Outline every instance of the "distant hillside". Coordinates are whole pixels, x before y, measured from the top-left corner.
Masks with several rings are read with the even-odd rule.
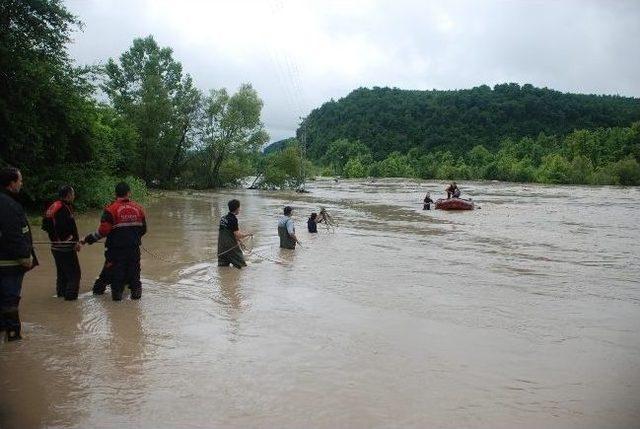
[[[296,138],[288,138],[286,139],[280,140],[273,143],[267,146],[262,150],[263,154],[267,155],[274,152],[280,151],[287,148],[288,147],[296,142]]]
[[[497,85],[493,89],[485,85],[466,90],[432,91],[405,90],[388,88],[358,89],[338,101],[331,101],[312,111],[303,124],[307,130],[307,145],[309,157],[317,160],[325,154],[329,143],[341,138],[360,141],[369,147],[375,160],[381,160],[394,151],[405,153],[415,146],[426,151],[445,150],[461,154],[480,144],[491,150],[497,149],[500,140],[506,137],[520,138],[527,136],[535,137],[542,132],[548,135],[564,136],[574,130],[627,126],[640,119],[640,99],[617,96],[570,94],[548,89],[510,83]]]

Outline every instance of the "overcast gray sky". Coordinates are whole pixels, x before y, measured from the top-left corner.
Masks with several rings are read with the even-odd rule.
[[[66,6],[85,23],[84,31],[76,34],[70,53],[81,64],[104,63],[108,57],[117,57],[130,46],[133,38],[153,34],[160,45],[173,48],[175,57],[203,90],[225,87],[234,91],[242,82],[251,82],[264,102],[263,119],[273,141],[294,135],[300,117],[332,98],[339,99],[358,87],[387,86],[408,89],[456,89],[505,82],[531,83],[538,86],[573,92],[640,96],[640,0],[618,1],[431,1],[271,0],[254,1],[154,0],[66,0]]]

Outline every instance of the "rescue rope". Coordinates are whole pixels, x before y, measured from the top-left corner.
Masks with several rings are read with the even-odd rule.
[[[272,258],[261,253],[255,250],[251,253],[261,259],[276,263],[277,264],[285,265],[289,265],[289,262],[286,261],[279,258],[277,259]]]
[[[178,261],[173,260],[169,260],[164,258],[153,252],[149,250],[143,245],[141,243],[140,247],[142,250],[154,258],[167,263],[173,264],[177,262]]]
[[[33,246],[34,245],[54,245],[73,244],[77,244],[81,242],[77,241],[32,241]]]
[[[192,261],[188,261],[184,262],[173,260],[169,260],[162,257],[156,253],[151,251],[145,247],[141,244],[140,246],[142,250],[151,256],[155,258],[164,262],[173,264],[178,263],[188,263],[190,264],[203,262],[212,260],[209,257],[198,260]],[[252,251],[247,249],[244,242],[253,238],[253,235],[252,235],[240,240],[233,246],[223,252],[218,253],[216,257],[219,257],[233,250],[238,247],[240,247],[244,254],[251,255]]]
[[[254,238],[250,236],[242,240],[239,240],[237,244],[222,252],[217,254],[216,257],[219,257],[230,252],[239,246],[245,255],[251,255],[255,254],[258,258],[284,265],[288,265],[288,262],[280,259],[276,259],[272,258],[252,249],[247,249],[245,242]],[[182,263],[190,263],[190,264],[210,261],[212,258],[204,258],[199,260],[182,262],[180,261],[168,259],[150,250],[141,244],[140,247],[144,252],[156,259],[169,264]],[[33,241],[32,245],[50,245],[58,247],[65,244],[78,244],[80,241]]]
[[[253,238],[253,235],[251,235],[242,240],[238,240],[237,244],[233,246],[221,253],[217,254],[217,258],[233,250],[238,247],[240,247],[243,252],[246,252],[246,248],[242,246],[244,246],[244,240]],[[250,252],[246,253],[250,255]]]

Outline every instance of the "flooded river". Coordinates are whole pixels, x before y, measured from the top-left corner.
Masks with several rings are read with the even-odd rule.
[[[640,428],[640,188],[559,187],[494,183],[463,183],[462,190],[482,207],[472,212],[422,211],[424,191],[442,195],[443,182],[381,181],[312,181],[309,194],[239,190],[210,193],[168,194],[147,203],[149,230],[143,244],[155,257],[143,252],[143,300],[112,302],[109,295],[92,297],[90,287],[102,264],[102,244],[85,247],[80,254],[83,273],[80,300],[68,303],[53,297],[55,272],[50,252],[40,245],[41,266],[27,275],[21,304],[25,338],[22,342],[0,344],[0,428],[208,428],[212,427],[335,428],[403,427],[458,428]],[[231,197],[241,199],[240,227],[256,232],[247,269],[217,268],[214,258],[218,221]],[[278,250],[276,223],[284,204],[293,205],[297,231],[304,246],[292,252]],[[319,234],[311,236],[305,231],[308,214],[324,205],[339,223],[333,232],[319,226]],[[82,234],[96,228],[98,212],[78,217]]]

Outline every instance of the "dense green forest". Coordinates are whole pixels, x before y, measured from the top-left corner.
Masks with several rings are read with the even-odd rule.
[[[342,175],[346,177],[414,177],[428,179],[489,179],[525,182],[640,185],[640,121],[640,103],[640,99],[615,96],[567,94],[547,89],[511,83],[456,91],[408,91],[388,88],[358,89],[339,101],[332,101],[311,112],[298,130],[298,135],[304,134],[308,143],[307,152],[316,163],[325,167],[325,173]]]
[[[612,96],[567,94],[549,89],[511,83],[497,85],[492,89],[486,85],[466,90],[440,91],[414,91],[386,88],[358,89],[338,101],[331,101],[312,111],[298,132],[305,130],[309,154],[314,159],[319,159],[326,151],[330,142],[340,139],[358,140],[367,146],[375,160],[379,161],[395,151],[405,153],[414,147],[425,151],[448,150],[458,156],[479,144],[490,150],[497,149],[502,138],[536,137],[540,133],[563,136],[575,130],[627,126],[640,119],[640,99]]]
[[[67,182],[77,189],[79,208],[102,206],[112,198],[113,185],[124,178],[133,185],[135,195],[143,197],[148,187],[175,188],[187,187],[204,188],[234,185],[250,174],[260,173],[259,186],[273,187],[299,182],[300,159],[291,160],[291,155],[301,156],[295,149],[264,156],[259,150],[269,138],[261,121],[262,101],[250,84],[244,84],[233,94],[223,88],[201,91],[168,47],[160,47],[152,36],[134,39],[130,48],[117,58],[105,59],[104,65],[96,67],[75,66],[66,49],[73,33],[81,28],[81,22],[68,12],[61,0],[4,0],[0,5],[0,165],[14,165],[22,170],[25,184],[23,194],[24,202],[36,209],[55,197],[58,186]]]

